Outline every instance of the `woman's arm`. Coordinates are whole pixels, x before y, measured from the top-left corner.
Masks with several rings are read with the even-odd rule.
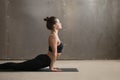
[[[57,39],[55,35],[51,35],[49,38],[49,44],[52,49],[52,58],[50,66],[50,70],[54,70],[54,65],[57,58]]]

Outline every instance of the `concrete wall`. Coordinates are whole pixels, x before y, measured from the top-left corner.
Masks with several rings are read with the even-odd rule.
[[[47,53],[48,49],[47,39],[49,34],[49,32],[46,28],[45,23],[43,20],[46,16],[57,16],[61,21],[63,25],[63,30],[60,31],[60,37],[64,44],[64,49],[63,54],[60,59],[120,59],[120,14],[120,0],[0,0],[0,53],[0,59],[29,59],[39,54]]]
[[[6,15],[5,17],[6,13],[6,9],[5,4],[6,6],[5,1],[6,0],[0,0],[0,58],[5,58],[6,57],[6,53],[5,50],[6,52],[5,47],[5,43],[6,41],[5,42],[6,32]]]

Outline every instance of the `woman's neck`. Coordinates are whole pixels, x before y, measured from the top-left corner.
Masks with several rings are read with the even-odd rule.
[[[58,35],[58,30],[52,30],[51,33],[53,34],[54,33]]]

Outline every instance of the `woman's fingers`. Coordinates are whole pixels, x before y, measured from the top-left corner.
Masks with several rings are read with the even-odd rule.
[[[57,72],[61,72],[63,70],[56,68],[55,68],[50,71]]]
[[[59,69],[60,71],[60,68],[56,67],[53,69]]]

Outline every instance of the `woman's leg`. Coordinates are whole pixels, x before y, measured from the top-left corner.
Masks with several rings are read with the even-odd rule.
[[[34,58],[34,59],[29,60],[22,62],[19,63],[9,62],[1,64],[0,65],[0,69],[3,70],[9,70],[7,69],[12,70],[36,70],[40,67],[39,66],[42,62],[39,60]]]
[[[0,69],[14,69],[15,68],[17,63],[12,62],[8,62],[6,63],[0,64]]]
[[[1,64],[0,65],[0,69],[3,70],[26,70],[24,71],[31,70],[38,70],[41,66],[42,62],[40,60],[36,59],[30,59],[32,60],[28,60],[20,63],[9,62]]]
[[[19,64],[18,69],[23,70],[38,70],[49,66],[50,64],[50,58],[45,54],[41,54],[37,56],[33,59],[23,62]]]
[[[50,58],[46,55],[40,54],[42,55],[39,55],[33,59],[29,60],[19,63],[14,63],[12,62],[0,64],[0,69],[6,69],[19,70],[26,70],[24,71],[32,70],[36,70],[46,67],[50,65]]]
[[[42,63],[41,60],[33,59],[29,60],[28,60],[21,63],[17,64],[17,68],[16,66],[15,70],[20,70],[29,71],[38,70],[41,66]]]

